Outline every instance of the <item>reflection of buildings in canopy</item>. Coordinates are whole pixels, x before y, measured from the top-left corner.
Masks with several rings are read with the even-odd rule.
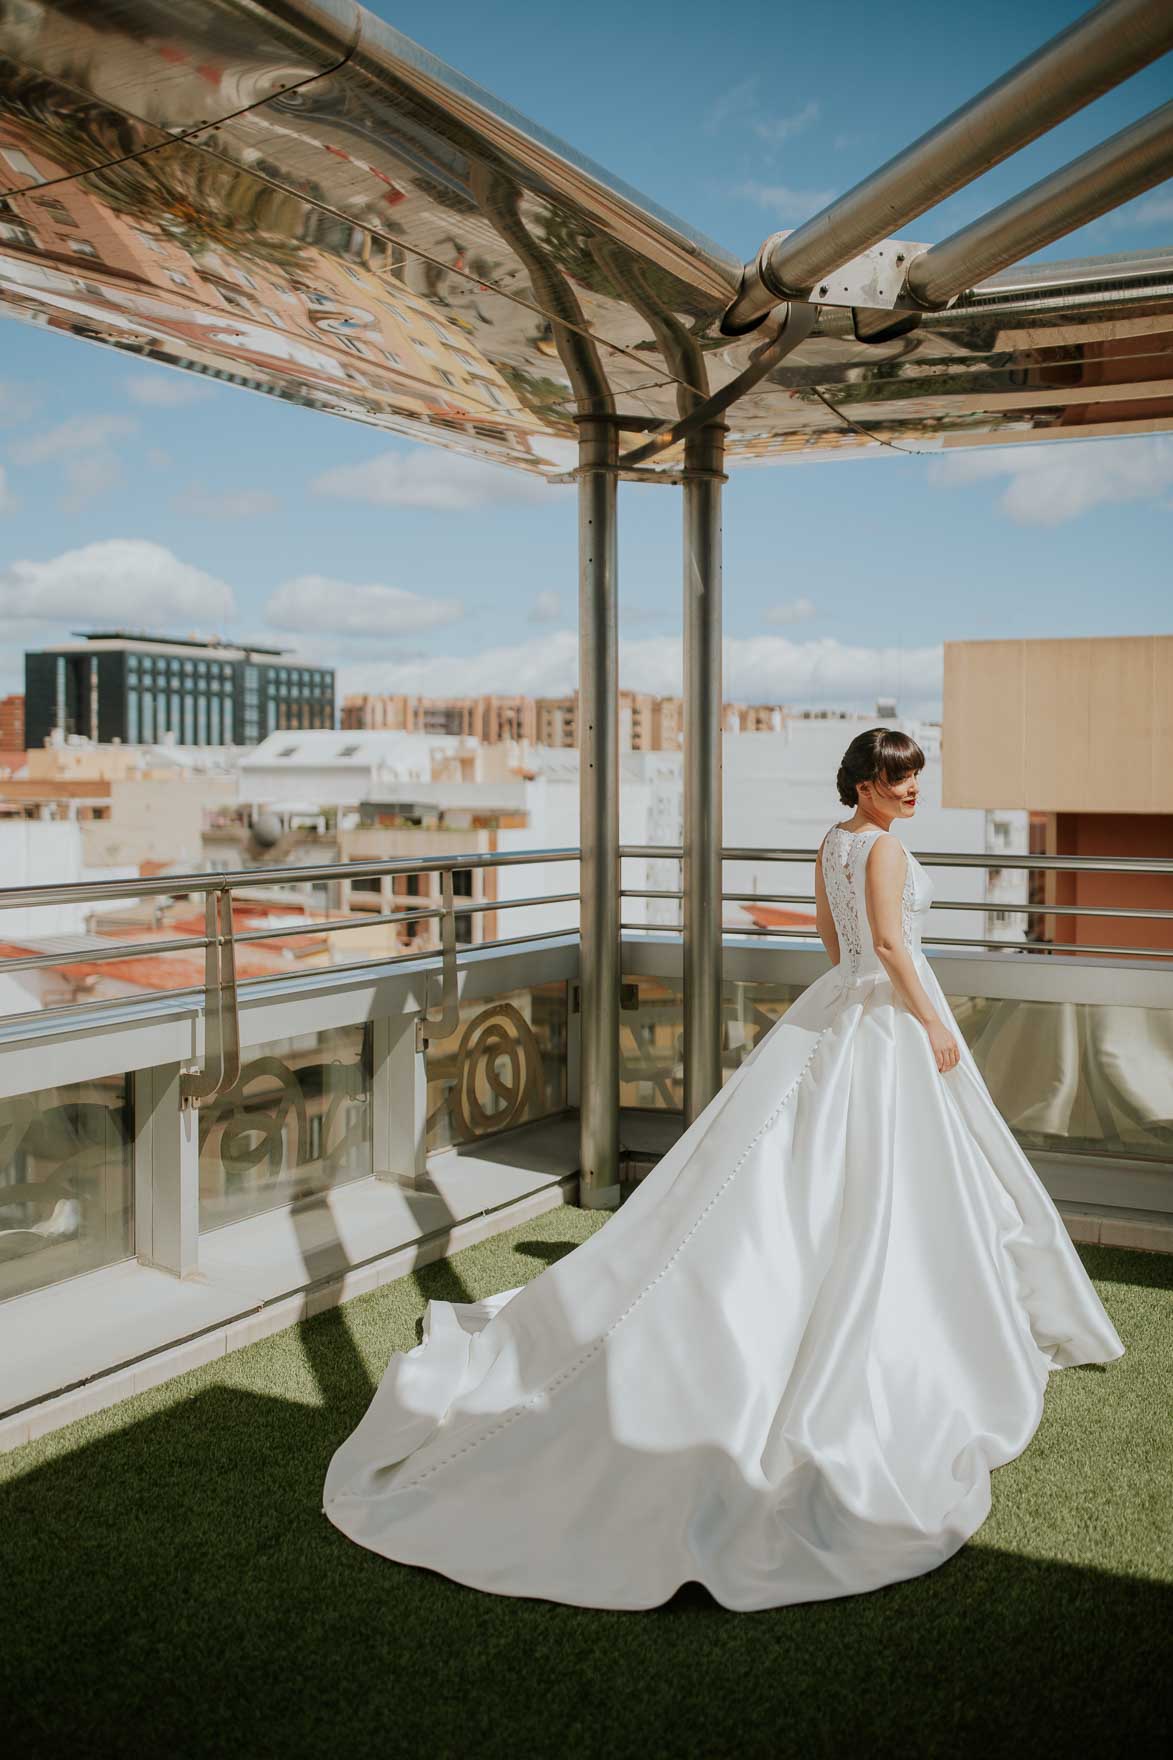
[[[524,450],[538,427],[506,380],[459,325],[437,314],[427,299],[359,262],[345,262],[309,245],[296,246],[296,267],[267,261],[262,249],[233,251],[223,237],[204,248],[187,220],[183,238],[164,225],[129,221],[78,183],[63,182],[43,193],[9,193],[0,206],[0,273],[8,300],[18,308],[49,307],[53,327],[75,329],[223,375],[225,358],[267,389],[281,389],[298,399],[317,394],[339,412],[440,422],[462,428],[472,421],[486,449],[511,443]],[[0,165],[12,180],[43,181],[59,177],[62,169],[35,148],[22,145],[11,123],[0,130]]]
[[[1167,1154],[1173,1142],[1173,1015],[1167,1010],[1108,1004],[1015,1001],[957,1002],[956,1008],[970,1047],[1002,1115],[1013,1130],[1031,1136],[1050,1137],[1141,1154]]]

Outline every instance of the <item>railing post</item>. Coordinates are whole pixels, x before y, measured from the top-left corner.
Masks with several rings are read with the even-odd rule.
[[[373,1023],[372,1062],[372,1162],[375,1177],[414,1188],[426,1180],[426,1051],[419,1039],[416,1016],[378,1017]]]
[[[682,876],[684,1082],[683,1117],[687,1127],[721,1088],[723,823],[722,780],[722,547],[721,502],[724,425],[712,424],[687,437],[683,505],[684,604],[683,609],[683,687],[684,757]]]
[[[140,1069],[133,1074],[135,1221],[135,1254],[138,1262],[182,1278],[198,1270],[199,1209],[199,1109],[183,1101],[181,1065],[171,1064]]]
[[[617,429],[613,418],[579,415],[579,717],[580,807],[580,1205],[611,1208],[619,1203],[619,818],[617,590]]]

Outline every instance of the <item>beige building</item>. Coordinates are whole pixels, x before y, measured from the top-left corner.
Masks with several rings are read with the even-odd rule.
[[[342,728],[350,730],[405,731],[469,735],[488,745],[514,740],[557,749],[578,748],[578,693],[559,698],[482,696],[466,698],[430,698],[400,694],[347,696],[342,705]],[[619,693],[619,748],[626,751],[677,751],[683,748],[683,699],[621,689]],[[781,729],[787,713],[781,705],[726,703],[721,721],[725,732],[773,732]]]
[[[0,817],[49,821],[73,820],[81,824],[85,866],[94,869],[134,867],[143,872],[166,868],[200,870],[204,868],[203,823],[211,810],[235,801],[238,784],[234,773],[162,761],[155,750],[78,739],[28,751],[20,777],[0,781]]]
[[[943,805],[952,807],[1025,808],[1032,814],[1032,849],[1035,853],[1160,858],[1173,858],[1173,635],[1157,636],[1005,640],[945,643],[943,738]],[[1166,876],[1075,873],[1031,877],[1038,904],[1173,910],[1173,879]],[[1041,909],[1042,939],[1111,947],[1173,947],[1173,922],[1048,915]]]

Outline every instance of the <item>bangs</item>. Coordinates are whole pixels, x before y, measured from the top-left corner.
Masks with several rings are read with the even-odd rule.
[[[878,743],[877,758],[878,770],[887,784],[892,785],[900,781],[909,774],[918,772],[923,768],[925,761],[924,753],[916,741],[903,732],[884,729]]]

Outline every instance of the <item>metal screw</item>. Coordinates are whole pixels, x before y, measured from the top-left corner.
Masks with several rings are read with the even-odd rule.
[[[822,284],[819,289],[820,298],[826,295],[828,291],[828,284]]]

